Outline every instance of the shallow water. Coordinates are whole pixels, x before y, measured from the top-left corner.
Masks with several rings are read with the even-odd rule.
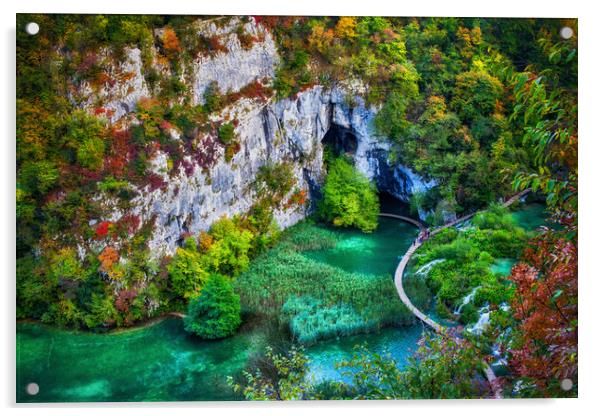
[[[341,238],[335,247],[325,250],[306,251],[304,255],[318,261],[341,268],[346,271],[370,274],[387,274],[393,276],[399,260],[414,240],[418,232],[414,226],[398,220],[387,218],[379,218],[379,228],[372,233],[364,233],[350,229],[335,229]]]
[[[495,274],[499,274],[503,276],[509,276],[511,272],[512,267],[517,263],[517,259],[507,258],[497,258],[494,263],[490,266],[490,270]]]
[[[386,328],[375,334],[364,334],[341,338],[340,340],[331,340],[319,343],[308,348],[306,352],[310,361],[309,364],[310,376],[314,382],[320,382],[326,380],[333,380],[348,381],[348,377],[345,377],[342,373],[345,369],[336,369],[335,364],[352,358],[355,346],[364,345],[372,352],[390,356],[395,360],[399,368],[403,368],[407,363],[408,358],[413,355],[422,336],[423,329],[422,325],[415,325],[404,328]]]
[[[519,210],[514,212],[511,214],[519,226],[528,231],[535,231],[540,227],[544,225],[549,226],[554,226],[548,219],[545,205],[540,203],[529,203],[521,206]],[[500,274],[504,276],[510,275],[512,267],[517,263],[517,259],[507,258],[497,258],[494,263],[490,268],[493,273]]]
[[[512,213],[511,216],[515,219],[519,226],[528,231],[533,231],[543,225],[550,225],[548,221],[548,217],[545,204],[537,203],[526,203],[521,206],[519,210]]]
[[[19,323],[17,333],[17,401],[117,401],[216,400],[235,399],[226,383],[226,376],[238,374],[244,367],[253,352],[262,351],[268,341],[264,332],[243,333],[220,341],[204,341],[190,336],[184,331],[182,321],[178,318],[168,318],[152,326],[108,334],[95,334],[60,330],[37,324]],[[25,393],[25,385],[35,381],[40,387],[39,395],[31,397]]]
[[[257,328],[251,331],[239,331],[235,336],[219,341],[203,341],[188,335],[184,330],[180,319],[170,318],[154,325],[110,334],[97,334],[61,330],[33,323],[18,323],[17,330],[17,402],[100,401],[150,401],[231,400],[240,399],[226,383],[226,376],[235,376],[252,364],[252,359],[262,353],[274,336],[283,338],[284,334],[269,334],[265,328]],[[358,231],[336,229],[342,238],[334,249],[306,254],[313,258],[352,272],[393,274],[399,258],[410,245],[417,233],[416,228],[396,220],[383,218],[378,229],[373,234],[365,234]],[[351,357],[355,345],[366,343],[372,351],[383,353],[389,352],[401,367],[415,349],[423,327],[418,325],[410,328],[386,328],[375,334],[364,334],[321,342],[308,348],[310,377],[317,381],[328,379],[342,380],[342,376],[335,368],[335,363]],[[40,387],[39,395],[29,396],[25,391],[27,383],[36,382]]]

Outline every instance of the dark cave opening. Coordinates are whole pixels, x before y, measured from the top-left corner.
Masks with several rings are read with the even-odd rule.
[[[322,140],[323,146],[330,148],[335,157],[345,154],[354,154],[357,149],[357,138],[350,129],[337,125],[333,123],[325,135]]]

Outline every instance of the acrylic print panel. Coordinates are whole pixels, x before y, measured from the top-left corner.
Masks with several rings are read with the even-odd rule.
[[[17,15],[17,243],[17,402],[508,398],[577,396],[577,24],[576,19],[90,15],[22,15]]]

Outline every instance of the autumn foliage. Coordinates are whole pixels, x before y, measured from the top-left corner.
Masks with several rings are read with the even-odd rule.
[[[181,50],[179,41],[177,36],[175,32],[172,28],[168,27],[163,31],[162,41],[163,47],[168,54],[175,54]]]
[[[511,350],[512,358],[510,363],[516,374],[534,381],[544,392],[551,382],[569,378],[576,381],[577,367],[577,244],[552,232],[548,232],[534,239],[532,246],[524,252],[526,263],[519,264],[513,268],[510,278],[516,286],[516,294],[511,306],[515,317],[519,322],[520,343],[518,347]]]
[[[114,263],[116,263],[119,259],[119,255],[117,251],[113,248],[108,246],[99,254],[98,258],[101,263],[99,270],[105,272],[110,271]]]

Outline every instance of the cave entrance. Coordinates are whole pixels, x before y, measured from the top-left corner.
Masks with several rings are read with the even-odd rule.
[[[334,124],[332,124],[322,140],[323,145],[330,148],[334,156],[337,157],[343,154],[355,154],[357,147],[357,139],[350,129]]]

